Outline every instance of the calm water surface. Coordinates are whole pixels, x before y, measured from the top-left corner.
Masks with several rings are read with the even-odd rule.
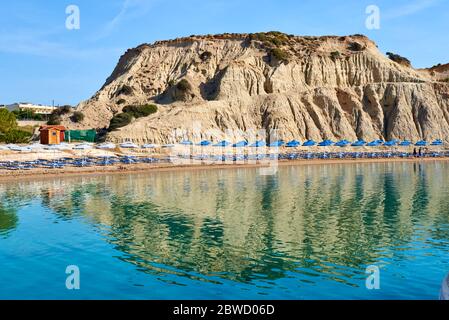
[[[448,188],[449,162],[431,162],[426,164],[410,163],[283,166],[275,176],[260,175],[259,169],[226,169],[70,178],[0,183],[0,298],[125,299],[308,299],[312,298],[327,299],[437,299],[442,280],[449,269],[449,193]],[[66,277],[65,270],[68,265],[77,265],[81,272],[81,291],[68,291],[65,286]],[[380,267],[380,290],[367,290],[365,269],[369,264]]]

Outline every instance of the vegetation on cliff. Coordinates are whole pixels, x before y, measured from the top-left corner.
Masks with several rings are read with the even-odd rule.
[[[288,63],[290,58],[289,48],[287,47],[291,42],[291,38],[295,37],[290,35],[290,36],[280,32],[276,31],[270,31],[272,32],[260,33],[256,33],[248,35],[249,42],[255,42],[260,44],[262,48],[266,50],[271,62]]]
[[[72,111],[72,107],[68,105],[66,105],[56,109],[51,113],[47,122],[48,125],[60,125],[62,120],[62,116],[70,114]]]
[[[152,104],[148,104],[146,105],[142,105],[138,106],[132,105],[126,106],[122,111],[124,112],[116,114],[111,120],[108,131],[113,131],[125,126],[131,123],[133,119],[135,119],[148,116],[156,112],[157,112],[157,106]]]
[[[339,51],[332,51],[330,55],[331,58],[334,62],[341,57],[341,55]]]
[[[178,82],[171,80],[168,82],[168,86],[164,92],[158,100],[158,102],[167,101],[171,102],[176,101],[180,101],[184,102],[187,101],[195,96],[192,92],[193,90],[193,86],[187,79],[183,78]]]
[[[79,111],[75,111],[71,117],[72,118],[70,118],[73,122],[78,123],[84,120],[84,115],[83,113]]]
[[[145,117],[157,112],[157,106],[152,104],[147,104],[149,105],[134,106],[136,105],[130,105],[123,108],[123,112],[131,115],[135,118]]]
[[[120,113],[115,115],[113,115],[115,116],[111,119],[108,131],[113,131],[117,129],[125,126],[131,123],[131,122],[133,118],[131,114],[127,113]]]
[[[177,83],[176,87],[179,91],[184,92],[186,92],[192,90],[192,87],[188,80],[184,79],[183,79]]]
[[[389,52],[386,53],[386,54],[389,58],[390,59],[395,62],[402,65],[407,67],[411,67],[411,63],[410,60],[397,54]]]

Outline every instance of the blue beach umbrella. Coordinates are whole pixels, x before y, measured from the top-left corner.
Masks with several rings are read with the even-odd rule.
[[[292,148],[293,147],[297,147],[301,145],[301,143],[300,142],[296,140],[293,140],[289,142],[286,145],[286,147]]]
[[[356,147],[361,147],[365,145],[366,143],[366,141],[362,140],[358,140],[354,142],[350,145]]]
[[[417,142],[416,141],[415,146],[426,146],[427,144],[428,143],[424,140],[421,140]]]
[[[260,140],[261,141],[256,141],[256,142],[250,145],[250,147],[262,147],[266,146],[266,143],[265,142]]]
[[[225,147],[230,145],[230,142],[223,140],[213,146],[220,147]]]
[[[341,140],[334,144],[336,145],[334,146],[345,147],[351,144],[348,140],[344,139],[342,140]]]
[[[397,140],[389,140],[391,141],[387,141],[382,144],[385,146],[391,146],[389,147],[397,145]]]
[[[232,145],[234,147],[245,147],[249,144],[248,143],[247,141],[242,141],[238,142]]]
[[[282,140],[278,140],[278,141],[273,142],[268,145],[271,147],[280,147],[284,145],[286,143]]]
[[[306,147],[315,146],[316,144],[316,142],[312,140],[308,140],[302,144],[304,145],[302,146],[308,146]]]
[[[189,140],[185,140],[179,143],[182,145],[193,145],[193,142]]]
[[[197,145],[202,146],[208,146],[212,144],[210,141],[204,140],[202,141]]]
[[[436,139],[438,140],[434,140],[431,144],[433,146],[441,146],[443,145],[443,141],[440,139]]]
[[[375,140],[370,142],[366,145],[370,147],[375,147],[379,146],[384,142],[381,140]]]
[[[401,142],[400,141],[399,146],[410,146],[412,144],[409,140],[405,140]]]
[[[334,144],[331,140],[325,139],[327,140],[324,140],[317,145],[320,146],[325,147],[328,146],[332,146]]]

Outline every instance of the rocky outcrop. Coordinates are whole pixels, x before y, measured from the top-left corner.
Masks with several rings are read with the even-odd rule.
[[[342,37],[299,37],[277,33],[255,34],[230,34],[211,36],[196,36],[140,46],[125,53],[103,87],[92,98],[77,107],[85,116],[81,123],[75,124],[66,118],[63,123],[70,128],[107,128],[111,118],[127,105],[154,103],[158,105],[158,113],[134,121],[129,125],[107,134],[106,140],[118,142],[128,140],[139,142],[164,143],[175,142],[181,139],[238,139],[264,134],[268,137],[275,132],[278,139],[366,139],[447,139],[449,135],[449,85],[432,75],[430,70],[417,70],[393,61],[379,52],[374,42],[361,35]]]
[[[434,80],[442,82],[449,83],[449,63],[445,64],[438,64],[430,68],[424,69],[420,69],[419,71],[430,77]]]

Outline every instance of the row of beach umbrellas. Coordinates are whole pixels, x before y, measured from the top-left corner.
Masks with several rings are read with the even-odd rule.
[[[309,147],[315,146],[324,147],[334,146],[341,147],[348,147],[346,146],[359,147],[365,146],[372,147],[385,146],[389,147],[398,146],[415,146],[419,147],[432,146],[443,146],[443,142],[440,138],[429,143],[425,140],[421,140],[414,143],[408,140],[401,141],[399,140],[392,140],[388,141],[376,140],[369,142],[362,140],[351,142],[347,140],[341,140],[337,142],[329,140],[324,140],[320,142],[316,142],[313,140],[308,140],[302,143],[296,140],[292,140],[288,142],[282,140],[278,140],[268,144],[263,139],[250,144],[247,140],[234,143],[225,140],[215,143],[210,141],[204,140],[196,144],[189,140],[184,140],[178,144],[185,146],[195,146],[234,147],[281,147],[294,148],[302,146]],[[0,150],[6,150],[30,152],[38,149],[53,150],[87,150],[95,148],[99,149],[108,150],[115,149],[117,146],[113,143],[107,142],[95,145],[91,143],[83,143],[75,145],[70,145],[66,143],[62,143],[57,145],[42,145],[37,143],[26,146],[20,146],[12,144],[4,145],[0,145]],[[132,142],[125,142],[118,145],[121,148],[138,149],[136,148],[150,149],[155,148],[160,146],[154,144],[145,144],[140,146]],[[167,144],[160,147],[167,148],[174,147],[174,144]]]
[[[387,146],[393,147],[394,146],[412,146],[412,145],[421,147],[430,145],[433,146],[442,146],[444,142],[440,139],[435,140],[430,143],[424,140],[421,140],[414,143],[408,140],[401,141],[396,139],[388,141],[378,140],[367,142],[363,140],[359,140],[352,142],[344,139],[337,142],[330,140],[324,140],[320,142],[316,142],[313,140],[308,140],[303,143],[296,140],[294,140],[287,142],[280,140],[267,144],[261,140],[251,144],[246,141],[242,141],[232,144],[231,142],[224,140],[214,144],[210,141],[204,140],[197,144],[189,140],[185,140],[179,143],[182,145],[189,146],[197,145],[198,146],[208,146],[225,147],[229,146],[236,147],[263,147],[267,146],[272,147],[292,147],[307,146],[305,147],[317,146],[326,147],[331,146],[344,147],[348,146],[359,147],[366,146],[370,147]]]

